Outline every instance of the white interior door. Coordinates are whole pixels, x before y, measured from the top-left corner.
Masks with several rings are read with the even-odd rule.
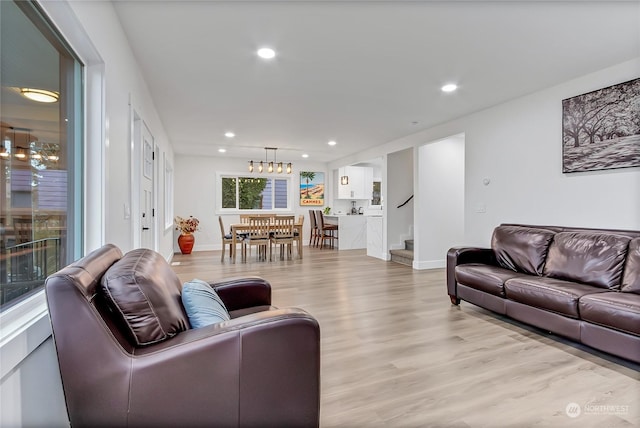
[[[142,131],[142,162],[140,184],[140,223],[141,227],[140,236],[140,246],[146,248],[155,249],[155,244],[154,240],[155,234],[155,222],[153,217],[155,216],[155,207],[153,194],[154,182],[154,146],[153,137],[147,127],[143,124]]]

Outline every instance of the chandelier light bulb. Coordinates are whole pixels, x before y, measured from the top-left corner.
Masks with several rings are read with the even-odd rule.
[[[272,147],[265,147],[265,157],[264,161],[257,161],[257,169],[259,173],[265,172],[264,169],[268,173],[272,173],[276,172],[279,174],[283,173],[285,170],[288,175],[292,172],[292,163],[290,162],[286,163],[286,169],[285,168],[285,163],[277,160],[277,156],[276,155],[278,148]],[[248,164],[248,168],[249,172],[254,172],[254,161],[249,159]],[[273,154],[273,159],[269,161],[269,154],[270,150]]]

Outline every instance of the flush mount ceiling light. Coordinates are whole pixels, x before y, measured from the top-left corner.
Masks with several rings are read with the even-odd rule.
[[[235,137],[235,133],[229,131],[224,134],[226,138],[231,138]]]
[[[457,89],[457,85],[455,84],[447,84],[443,86],[442,85],[441,89],[444,93],[445,92],[449,93],[454,91]]]
[[[30,88],[20,88],[20,93],[25,97],[34,101],[45,103],[52,103],[57,102],[59,98],[59,94],[57,92],[40,89]]]
[[[330,141],[327,143],[327,144],[331,146],[335,146],[337,144],[336,141],[332,141],[334,140]]]
[[[226,153],[226,149],[222,148],[221,148],[217,150],[219,151],[217,152],[222,153]]]
[[[265,161],[255,162],[258,164],[257,168],[259,173],[263,172],[266,164],[267,172],[269,173],[273,173],[275,168],[276,172],[280,174],[285,170],[283,162],[278,162],[276,158],[276,154],[277,148],[269,147],[265,147]],[[292,169],[292,163],[288,162],[286,165],[286,173],[291,175]],[[248,168],[250,172],[254,172],[254,161],[250,159]],[[269,151],[273,151],[273,160],[269,162],[268,157]]]
[[[305,153],[306,154],[302,154],[303,159],[304,158],[308,158],[309,156],[309,155]]]
[[[258,56],[264,59],[271,59],[275,57],[275,52],[272,48],[263,47],[258,50],[257,53]]]

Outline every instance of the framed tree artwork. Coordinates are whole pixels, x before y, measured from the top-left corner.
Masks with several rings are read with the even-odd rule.
[[[324,173],[320,172],[300,171],[300,206],[324,206]]]
[[[562,100],[563,142],[563,172],[568,173],[640,166],[640,78]]]

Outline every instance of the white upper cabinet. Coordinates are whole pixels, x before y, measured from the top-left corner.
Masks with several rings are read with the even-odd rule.
[[[339,169],[338,186],[338,199],[370,199],[372,194],[373,186],[373,169],[369,167],[346,166]]]

